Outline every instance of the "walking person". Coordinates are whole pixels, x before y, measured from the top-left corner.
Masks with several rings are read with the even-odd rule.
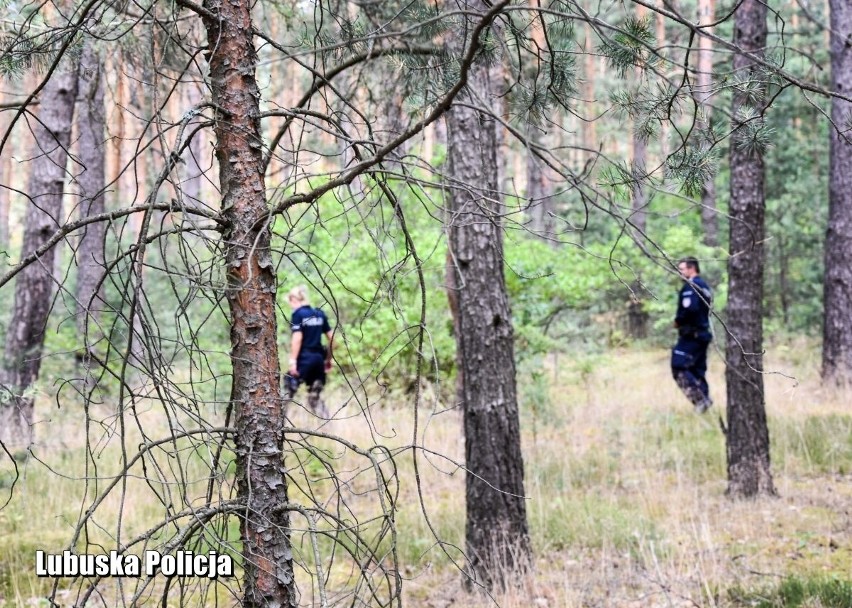
[[[706,379],[707,361],[707,349],[712,339],[709,318],[712,301],[712,290],[700,275],[700,265],[695,257],[686,257],[679,261],[678,268],[684,284],[678,295],[678,304],[674,324],[678,331],[678,340],[672,351],[671,367],[674,379],[699,414],[706,412],[713,404]]]
[[[300,384],[304,383],[309,389],[308,405],[312,412],[325,418],[329,417],[328,411],[321,400],[320,396],[326,380],[326,373],[331,370],[334,333],[325,314],[322,310],[310,306],[306,289],[303,285],[292,289],[288,294],[288,301],[292,310],[291,325],[292,334],[288,373],[285,379],[289,399],[293,398]],[[322,343],[323,334],[327,340],[327,348]]]

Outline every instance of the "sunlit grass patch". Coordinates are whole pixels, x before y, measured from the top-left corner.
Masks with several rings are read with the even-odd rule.
[[[618,498],[579,493],[575,495],[567,495],[539,499],[530,506],[529,513],[532,540],[536,551],[558,551],[573,548],[607,548],[619,550],[634,551],[646,540],[659,540],[660,534],[656,524],[639,509],[628,501]]]
[[[724,478],[726,473],[725,448],[725,439],[718,424],[716,412],[712,410],[702,417],[690,413],[652,413],[645,417],[643,424],[647,430],[645,441],[641,449],[647,465],[663,471],[670,471],[684,476],[697,483]]]
[[[566,451],[549,448],[534,450],[526,460],[526,483],[532,492],[537,488],[553,492],[559,492],[585,489],[598,486],[613,486],[618,484],[621,470],[620,461],[616,454],[605,450],[591,451],[577,455]]]
[[[47,595],[55,582],[45,578],[34,577],[36,550],[46,550],[52,552],[60,552],[67,541],[62,531],[57,531],[51,534],[41,534],[37,537],[6,534],[0,536],[0,597],[12,601],[16,599]],[[5,523],[0,512],[0,527],[4,527]]]
[[[441,501],[430,500],[425,516],[419,504],[413,502],[401,507],[397,517],[397,528],[399,537],[398,553],[401,564],[410,568],[419,566],[449,566],[453,561],[463,564],[465,559],[462,554],[465,544],[465,519],[464,502],[448,497]]]
[[[780,418],[773,420],[770,428],[774,460],[780,467],[789,468],[809,474],[820,474],[831,473],[845,475],[852,472],[852,416],[843,414],[831,414],[823,416],[808,416],[804,420]]]
[[[729,592],[730,598],[736,607],[763,608],[849,608],[852,604],[852,581],[832,578],[809,578],[805,579],[793,577],[783,580],[779,585],[755,591],[749,591],[736,587]]]

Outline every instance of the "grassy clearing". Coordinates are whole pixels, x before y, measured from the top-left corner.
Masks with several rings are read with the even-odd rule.
[[[398,452],[395,476],[388,462],[381,466],[397,498],[395,520],[406,605],[415,606],[546,606],[698,606],[739,608],[746,606],[840,606],[818,593],[819,581],[837,581],[843,591],[852,571],[852,526],[848,515],[852,497],[852,423],[846,395],[827,392],[819,386],[811,359],[794,348],[795,363],[769,361],[797,381],[779,374],[767,376],[768,410],[779,499],[732,503],[724,498],[725,454],[717,409],[702,417],[695,416],[670,379],[666,350],[614,352],[587,365],[565,359],[547,361],[521,406],[530,529],[536,553],[536,567],[512,589],[490,598],[464,590],[458,570],[464,535],[464,474],[456,467],[464,452],[459,414],[432,400],[423,405],[419,442],[440,455],[419,453],[424,514],[414,482],[411,450]],[[33,577],[31,565],[35,548],[64,548],[83,499],[81,452],[76,422],[70,414],[52,412],[56,433],[42,435],[38,456],[70,478],[57,477],[36,461],[28,460],[13,503],[0,514],[0,604],[24,605],[45,593],[48,584]],[[344,496],[364,538],[378,539],[379,556],[390,551],[388,534],[382,539],[374,472],[358,457],[327,440],[303,438],[287,461],[298,481],[291,489],[290,500],[305,504],[311,492],[316,498]],[[335,433],[363,448],[378,443],[397,450],[412,442],[411,404],[386,398],[370,408],[368,417],[351,402],[324,431]],[[128,485],[126,499],[108,502],[101,517],[107,530],[122,507],[127,530],[141,530],[162,515],[162,511],[142,473]],[[312,605],[311,574],[315,566],[308,535],[299,531],[294,538],[295,552],[306,568],[296,574],[305,605]],[[192,495],[202,495],[205,454],[195,450],[186,467]],[[329,585],[341,590],[354,579],[337,556]],[[711,358],[711,386],[717,402],[724,402],[721,362]],[[299,410],[292,415],[296,427],[317,426],[317,421]],[[115,463],[115,446],[107,446],[101,453],[103,472]],[[345,487],[336,491],[328,479],[329,468],[346,476]],[[800,603],[787,603],[793,580],[804,589]],[[327,568],[333,543],[322,538],[320,548]],[[234,541],[238,531],[233,519],[225,534]],[[294,527],[304,531],[306,522],[294,515]],[[223,593],[217,603],[232,606],[233,600]],[[343,404],[341,395],[330,397],[330,405]],[[354,548],[351,536],[342,545]]]

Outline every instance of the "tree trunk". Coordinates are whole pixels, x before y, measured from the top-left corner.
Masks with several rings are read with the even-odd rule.
[[[455,266],[453,259],[452,252],[448,250],[445,265],[446,287],[449,308],[453,322],[453,332],[457,345],[460,340],[460,330],[459,325],[460,321],[459,306],[458,289]],[[455,355],[456,377],[454,397],[454,406],[463,406],[464,400],[464,387],[463,364],[460,348],[457,348]]]
[[[530,229],[535,233],[549,238],[553,238],[554,226],[553,214],[554,210],[553,199],[546,184],[545,165],[535,154],[527,150],[527,165],[526,169],[527,177],[526,196],[528,200],[528,206],[530,218]],[[529,141],[535,145],[541,145],[545,136],[536,127],[530,127],[529,132]]]
[[[105,162],[106,156],[104,90],[104,72],[102,62],[90,40],[84,46],[78,71],[79,98],[77,108],[77,122],[79,133],[79,158],[83,171],[77,178],[81,197],[80,218],[104,213],[105,207]],[[87,370],[92,346],[98,338],[92,334],[97,328],[98,311],[102,308],[102,296],[98,287],[100,278],[104,270],[104,247],[105,225],[102,221],[85,226],[77,251],[77,281],[76,285],[77,323],[80,338],[85,340],[82,356],[83,365]]]
[[[712,112],[712,108],[709,101],[712,95],[712,73],[713,69],[712,52],[712,42],[708,37],[702,36],[698,39],[697,66],[697,85],[695,96],[701,118],[697,126],[704,131],[709,131]],[[714,247],[719,245],[718,226],[718,220],[716,206],[716,197],[715,176],[710,176],[702,186],[701,197],[701,213],[705,244]],[[699,0],[699,22],[703,25],[714,22],[714,0]]]
[[[530,550],[524,498],[523,463],[521,451],[513,349],[513,328],[504,277],[498,183],[497,134],[494,120],[470,108],[455,106],[447,115],[449,170],[451,193],[449,204],[449,243],[453,256],[458,305],[457,346],[462,367],[467,499],[466,544],[471,576],[488,586],[504,581],[505,573],[523,565]],[[475,90],[477,99],[490,99],[492,75],[487,66],[480,63],[470,69],[468,91]],[[482,10],[485,4],[478,0],[466,4],[468,10]]]
[[[128,136],[126,124],[126,118],[129,103],[128,98],[127,86],[128,76],[125,72],[130,69],[129,66],[123,65],[119,58],[113,57],[111,62],[113,67],[112,72],[115,77],[113,99],[114,108],[111,113],[111,132],[115,133],[112,139],[113,152],[112,159],[114,170],[110,175],[110,180],[113,185],[115,196],[119,202],[119,207],[131,204],[133,198],[127,186],[129,174],[132,170],[132,165],[127,169],[123,166],[127,161],[126,149]]]
[[[527,207],[530,219],[530,229],[535,233],[549,238],[553,238],[554,224],[553,217],[554,207],[553,200],[546,183],[546,165],[530,150],[526,150],[526,189]],[[531,37],[536,49],[546,49],[547,47],[541,15],[538,15],[531,25]],[[527,129],[528,139],[531,144],[538,146],[542,145],[547,135],[545,131],[531,124]],[[529,4],[533,9],[537,8],[536,0],[530,0]]]
[[[582,146],[584,150],[584,164],[596,161],[597,152],[599,145],[596,132],[597,118],[596,114],[597,110],[596,106],[595,87],[597,76],[596,63],[597,59],[595,51],[594,31],[588,22],[584,22],[585,46],[584,59],[583,80],[584,114],[581,128]],[[589,2],[588,10],[594,11],[593,3]]]
[[[202,130],[195,133],[184,154],[185,166],[185,177],[181,184],[181,188],[184,204],[195,206],[201,202],[201,196],[202,178],[204,171],[201,166],[204,149],[203,143],[206,131]],[[203,97],[196,83],[192,82],[189,86],[188,102],[193,108],[202,102]],[[185,132],[186,136],[190,136],[195,132],[202,120],[201,116],[196,116],[187,125]]]
[[[11,182],[13,151],[12,141],[11,137],[7,142],[2,154],[0,154],[0,253],[0,268],[8,262],[9,248],[9,214],[11,198]],[[0,112],[0,139],[9,127],[10,121],[7,117],[12,113],[6,112]],[[0,91],[0,104],[7,102],[10,97]]]
[[[5,152],[0,159],[0,252],[4,252],[3,259],[0,259],[0,265],[5,265],[8,261],[8,256],[10,252],[9,223],[9,216],[11,200],[11,191],[9,190],[12,167],[12,144],[11,140],[7,142]]]
[[[218,110],[215,123],[216,149],[222,196],[223,235],[228,282],[227,298],[230,307],[232,380],[231,403],[234,408],[237,433],[235,440],[237,493],[246,506],[240,527],[245,571],[243,608],[296,607],[292,552],[289,539],[289,515],[281,506],[287,502],[286,469],[283,462],[284,414],[279,385],[279,362],[275,308],[276,278],[270,252],[270,232],[264,182],[256,71],[257,59],[252,36],[251,3],[247,0],[205,0],[203,6],[217,17],[204,19],[210,49],[215,49],[208,56],[213,101]]]
[[[789,317],[790,299],[790,292],[788,276],[789,274],[789,262],[784,235],[782,233],[778,235],[779,277],[779,284],[780,302],[782,313],[782,321],[784,326],[788,326],[790,321]]]
[[[760,494],[775,494],[770,468],[769,437],[765,410],[762,356],[763,345],[762,322],[764,251],[764,183],[765,169],[760,152],[742,142],[744,126],[735,122],[731,145],[730,245],[731,255],[728,260],[729,292],[726,312],[728,336],[726,354],[727,408],[728,428],[727,432],[728,496],[745,497]],[[735,12],[734,43],[744,50],[759,55],[763,53],[767,36],[767,6],[759,0],[744,0]],[[754,61],[738,53],[734,58],[734,70],[744,77],[753,67]],[[732,115],[736,118],[748,101],[740,91],[734,95]],[[755,68],[754,79],[762,78]]]
[[[647,161],[647,139],[641,131],[641,119],[637,117],[634,121],[632,137],[631,182],[631,221],[636,229],[636,235],[637,239],[643,239],[646,232],[647,207],[649,198],[645,183],[645,177]],[[635,7],[637,20],[643,20],[647,15],[647,8],[638,3]],[[643,76],[643,69],[637,66],[634,71],[636,82],[642,84]]]
[[[51,248],[43,256],[20,272],[16,278],[14,305],[8,329],[0,379],[4,393],[0,413],[0,440],[28,445],[34,436],[32,429],[34,398],[30,390],[38,377],[46,326],[51,306],[55,248]],[[21,257],[25,257],[46,242],[62,221],[62,203],[77,84],[76,70],[64,70],[60,67],[41,91],[38,120],[31,122],[35,140],[31,173],[27,189],[30,199],[26,214]]]
[[[663,14],[658,12],[656,15],[656,41],[658,52],[663,55],[672,53],[667,47],[668,43],[667,28],[667,17]],[[671,126],[668,121],[663,121],[660,126],[660,134],[658,138],[660,146],[660,159],[664,164],[670,153],[670,148],[669,143]],[[657,4],[665,9],[667,0],[658,0]]]
[[[849,122],[852,117],[852,104],[834,97],[831,112],[833,124],[830,130],[829,215],[825,245],[824,304],[824,337],[822,361],[822,373],[825,380],[844,385],[852,384],[852,273],[848,262],[852,257],[852,146]],[[832,91],[848,96],[852,93],[852,49],[848,41],[852,31],[852,7],[846,0],[831,0],[831,41]]]

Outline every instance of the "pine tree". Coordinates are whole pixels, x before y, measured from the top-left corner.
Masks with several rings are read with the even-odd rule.
[[[734,57],[733,66],[740,85],[734,93],[732,114],[735,122],[731,145],[730,245],[732,253],[728,261],[727,345],[726,350],[728,496],[743,497],[775,493],[770,467],[769,438],[766,416],[763,375],[763,324],[764,222],[765,206],[763,149],[765,144],[760,113],[765,103],[766,76],[751,57],[739,52]],[[745,0],[735,11],[734,42],[740,50],[763,57],[767,36],[767,6],[759,0]]]

